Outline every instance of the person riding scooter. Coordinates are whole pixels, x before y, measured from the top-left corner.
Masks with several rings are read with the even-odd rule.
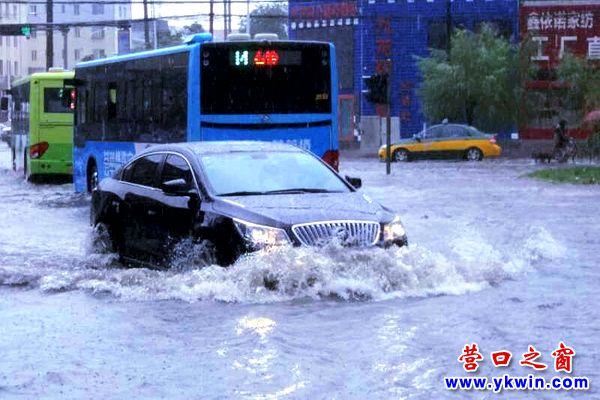
[[[559,123],[555,129],[555,142],[553,154],[555,159],[560,162],[565,162],[569,156],[570,157],[574,158],[577,152],[575,143],[573,139],[568,135],[566,127],[567,121],[562,118]]]

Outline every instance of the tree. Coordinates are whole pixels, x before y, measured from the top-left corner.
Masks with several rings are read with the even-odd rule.
[[[600,66],[597,62],[580,58],[568,53],[564,57],[557,71],[558,79],[566,88],[564,102],[570,110],[574,110],[582,117],[588,112],[596,109],[600,109]]]
[[[184,26],[183,30],[183,34],[186,35],[191,35],[197,33],[202,33],[206,32],[202,25],[197,22],[195,22],[190,25],[188,25]]]
[[[262,4],[256,7],[250,14],[250,33],[253,37],[257,33],[276,33],[280,39],[288,39],[287,29],[288,13],[287,4],[278,4]],[[246,17],[244,17],[240,20],[239,29],[240,32],[246,32]]]
[[[157,45],[158,48],[168,47],[182,44],[182,32],[175,30],[171,31],[167,31],[161,32],[157,35],[158,44]]]
[[[529,45],[527,41],[521,46],[512,43],[507,39],[503,38],[490,26],[484,26],[478,34],[464,30],[455,30],[449,55],[445,51],[431,50],[431,56],[427,58],[418,58],[418,65],[424,80],[419,90],[425,115],[432,121],[438,121],[447,118],[452,121],[462,121],[485,130],[495,130],[512,127],[518,121],[525,118],[522,111],[525,92],[521,80],[530,70],[529,56],[524,60],[523,53],[529,52]]]

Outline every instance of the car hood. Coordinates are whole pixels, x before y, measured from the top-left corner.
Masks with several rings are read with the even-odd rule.
[[[361,193],[357,192],[347,193],[316,193],[288,194],[257,196],[232,196],[219,198],[214,206],[230,216],[248,220],[249,222],[272,225],[291,225],[309,222],[339,220],[363,220],[383,222],[389,222],[395,217],[390,211]]]

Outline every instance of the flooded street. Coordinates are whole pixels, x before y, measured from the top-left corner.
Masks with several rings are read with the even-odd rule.
[[[93,254],[90,245],[89,196],[75,194],[71,185],[33,185],[22,181],[9,168],[9,150],[2,144],[0,151],[0,389],[0,399],[226,399],[422,399],[495,398],[492,392],[447,390],[444,385],[445,376],[467,376],[457,359],[466,343],[477,343],[484,358],[480,365],[478,376],[525,375],[555,376],[552,354],[561,340],[574,349],[573,376],[588,376],[592,385],[588,392],[566,391],[508,392],[506,398],[569,399],[598,397],[600,354],[600,186],[554,185],[521,177],[539,167],[526,160],[497,160],[478,162],[418,162],[392,165],[392,176],[385,176],[385,166],[374,159],[342,159],[341,173],[363,178],[363,193],[400,213],[407,230],[410,246],[402,249],[349,251],[335,245],[321,249],[285,248],[253,254],[227,269],[182,264],[175,270],[164,271],[123,267],[110,255]],[[530,344],[538,350],[549,369],[541,373],[518,364]],[[510,350],[514,357],[508,368],[495,368],[489,359],[491,351]],[[265,279],[279,281],[276,291],[265,288]]]

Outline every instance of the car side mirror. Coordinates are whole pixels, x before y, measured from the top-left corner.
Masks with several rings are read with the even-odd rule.
[[[421,142],[422,136],[419,134],[415,134],[414,136],[413,134],[413,139],[417,141],[417,142]]]
[[[345,178],[355,189],[359,189],[362,185],[362,181],[360,178],[356,177],[345,176]]]
[[[161,184],[161,188],[166,194],[175,195],[190,195],[190,188],[188,183],[182,178],[166,181]]]

